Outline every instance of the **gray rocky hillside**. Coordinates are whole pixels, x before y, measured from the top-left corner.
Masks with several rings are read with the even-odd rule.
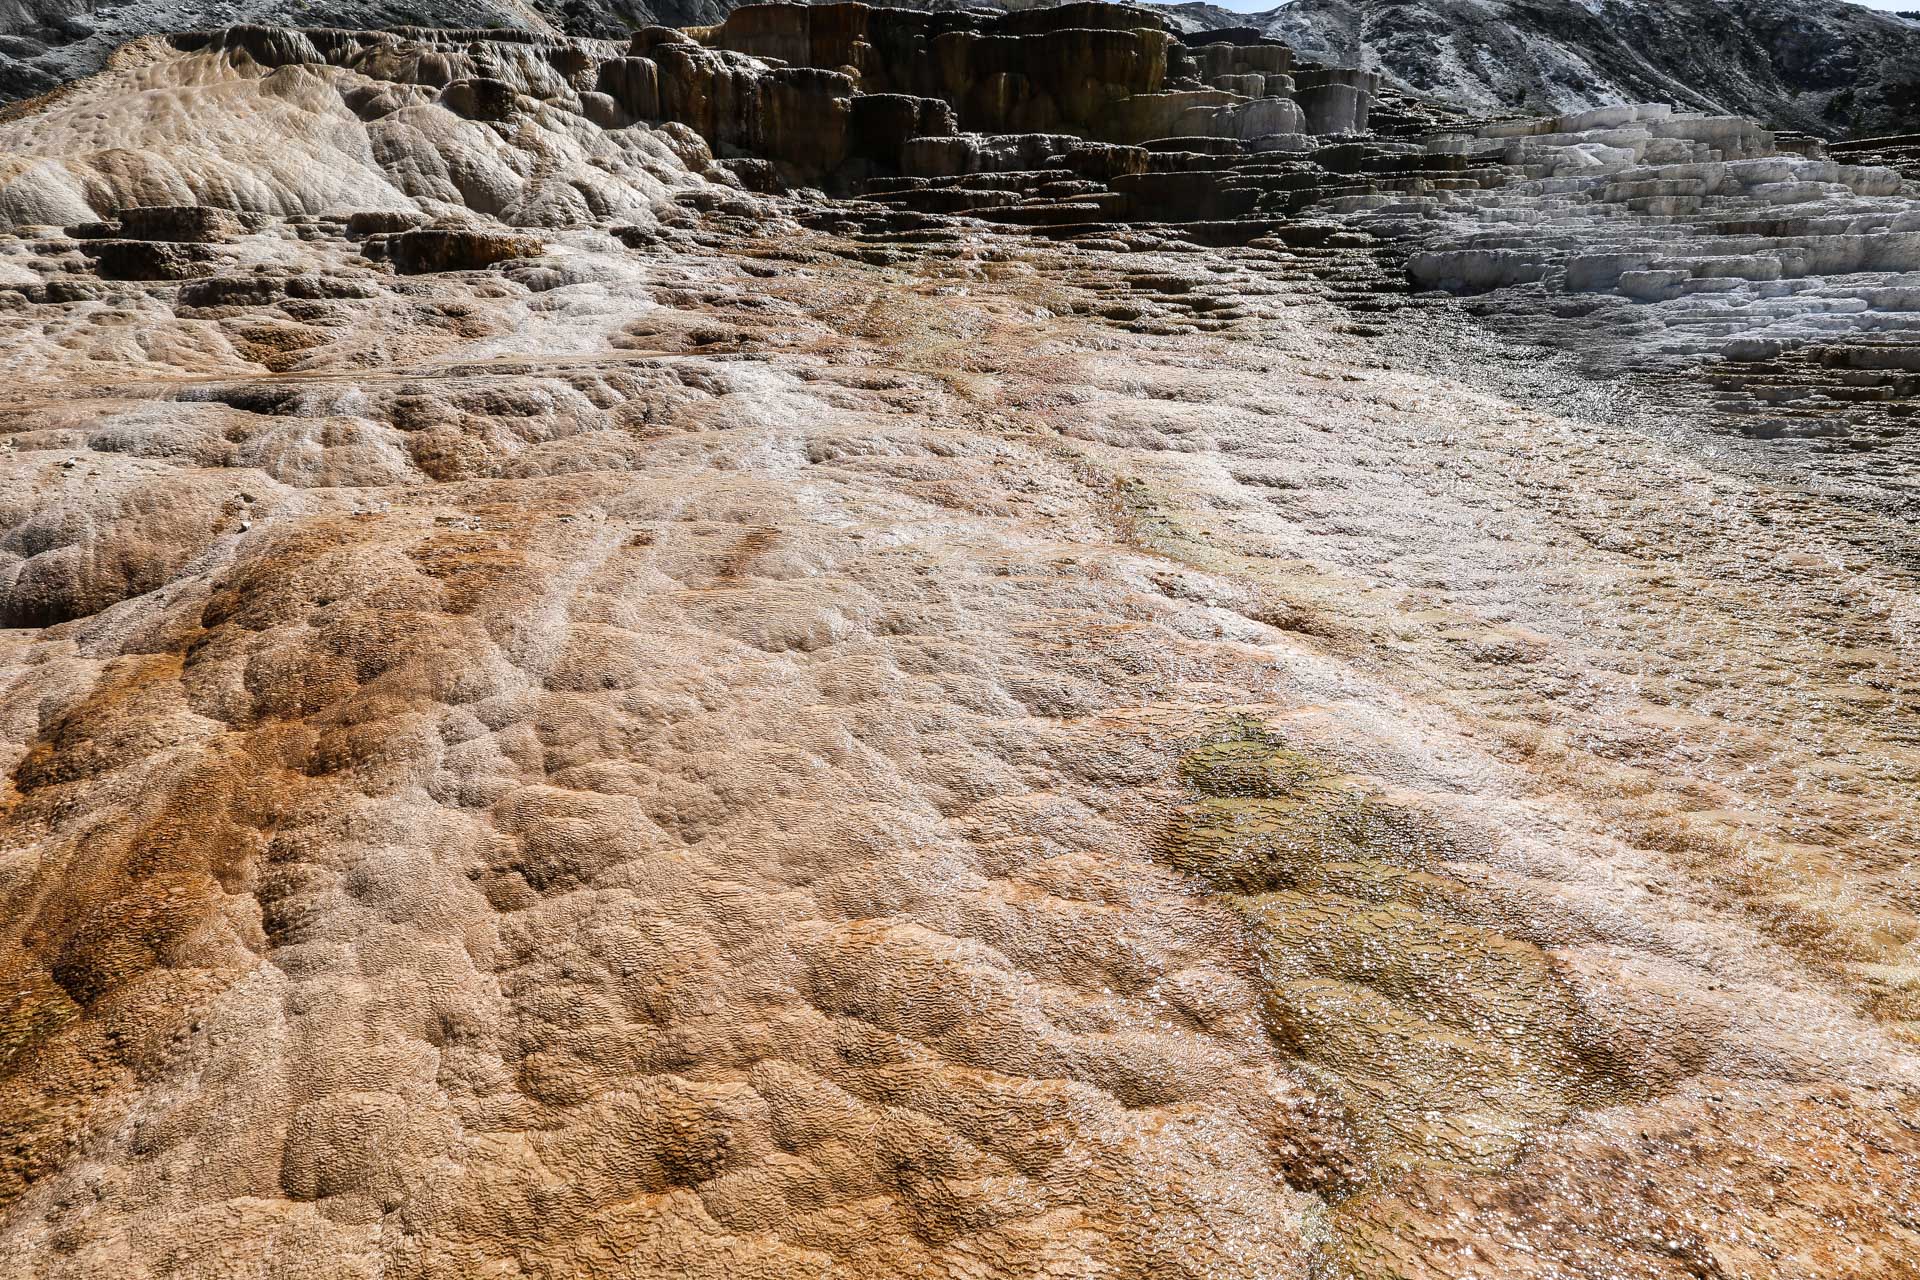
[[[1768,124],[1835,136],[1920,132],[1920,23],[1837,0],[1298,0],[1251,16],[1202,3],[1169,6],[1174,23],[1189,32],[1239,26],[1285,40],[1310,59],[1383,71],[1393,84],[1479,109],[1566,112],[1628,102],[1666,101],[1683,110],[1750,115]],[[0,100],[27,97],[98,68],[115,45],[147,34],[240,24],[379,28],[414,25],[448,28],[507,27],[580,36],[618,37],[650,22],[676,26],[714,24],[736,5],[728,0],[286,0],[6,0],[0,4]],[[921,0],[912,8],[1023,7],[1028,5]]]
[[[1920,22],[1839,0],[1298,0],[1256,15],[1202,4],[1172,6],[1176,21],[1190,29],[1245,25],[1289,42],[1306,57],[1379,69],[1407,87],[1485,109],[1576,111],[1624,102],[1662,100],[1684,109],[1746,114],[1776,126],[1799,128],[1830,136],[1884,134],[1920,130]]]

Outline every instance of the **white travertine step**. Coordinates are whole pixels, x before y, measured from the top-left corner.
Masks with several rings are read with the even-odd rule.
[[[1610,294],[1634,305],[1607,311],[1597,340],[1644,344],[1664,356],[1690,353],[1748,359],[1857,335],[1882,343],[1920,335],[1920,200],[1891,168],[1839,163],[1802,143],[1782,152],[1771,133],[1744,119],[1695,115],[1651,105],[1608,108],[1556,118],[1504,122],[1467,134],[1441,134],[1423,143],[1427,153],[1501,160],[1524,176],[1508,185],[1461,193],[1435,191],[1418,199],[1352,197],[1329,209],[1361,227],[1389,224],[1425,243],[1407,262],[1415,288],[1478,294],[1505,290],[1513,296],[1510,316],[1556,324],[1550,299],[1563,294]]]

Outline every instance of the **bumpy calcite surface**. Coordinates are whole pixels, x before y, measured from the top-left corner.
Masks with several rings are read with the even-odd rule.
[[[1750,436],[1825,436],[1840,441],[1839,455],[1898,436],[1920,386],[1920,202],[1898,168],[1834,158],[1806,139],[1783,141],[1748,121],[1674,113],[1665,106],[1640,105],[1502,124],[1426,141],[1426,149],[1501,167],[1512,176],[1504,184],[1341,196],[1322,205],[1377,236],[1417,246],[1407,265],[1413,286],[1479,296],[1475,309],[1506,334],[1570,353],[1607,374],[1651,371],[1686,378],[1705,370],[1715,386],[1709,410]],[[1856,146],[1842,153],[1872,159],[1876,149]]]
[[[274,191],[305,191],[278,114],[292,96],[379,199],[350,219],[300,205],[230,219],[165,210],[0,237],[11,389],[1,408],[0,1275],[17,1276],[1460,1276],[1910,1275],[1920,1254],[1914,904],[1913,586],[1899,526],[1620,423],[1563,419],[1473,389],[1474,366],[1423,360],[1432,318],[1357,333],[1314,272],[1329,262],[1272,240],[1210,252],[1150,234],[1058,244],[950,221],[902,239],[886,211],[746,195],[689,130],[598,126],[580,112],[471,89],[452,104],[328,57],[292,68],[160,48],[0,136],[56,174],[107,162],[61,138],[122,137],[146,174],[193,103]],[[556,210],[612,181],[631,216],[502,219],[413,187],[434,155],[466,174],[484,136],[526,138],[511,207]],[[407,93],[415,141],[375,146],[367,119],[303,94]],[[558,55],[520,44],[459,84]],[[190,278],[106,279],[102,262]]]

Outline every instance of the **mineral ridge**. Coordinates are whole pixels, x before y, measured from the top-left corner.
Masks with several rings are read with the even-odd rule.
[[[1084,3],[1004,14],[768,4],[607,40],[541,30],[234,26],[143,37],[0,122],[0,1264],[6,1279],[535,1277],[1860,1278],[1920,1277],[1920,606],[1913,507],[1920,203],[1901,142],[1838,145],[1667,102],[1525,118],[1415,95],[1377,71],[1318,65],[1256,30],[1180,33],[1157,11]]]

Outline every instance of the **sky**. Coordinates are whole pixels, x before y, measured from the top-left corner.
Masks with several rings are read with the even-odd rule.
[[[1211,0],[1220,7],[1239,12],[1266,12],[1276,7],[1280,0]],[[1852,0],[1866,7],[1887,11],[1909,11],[1920,9],[1920,0]]]

